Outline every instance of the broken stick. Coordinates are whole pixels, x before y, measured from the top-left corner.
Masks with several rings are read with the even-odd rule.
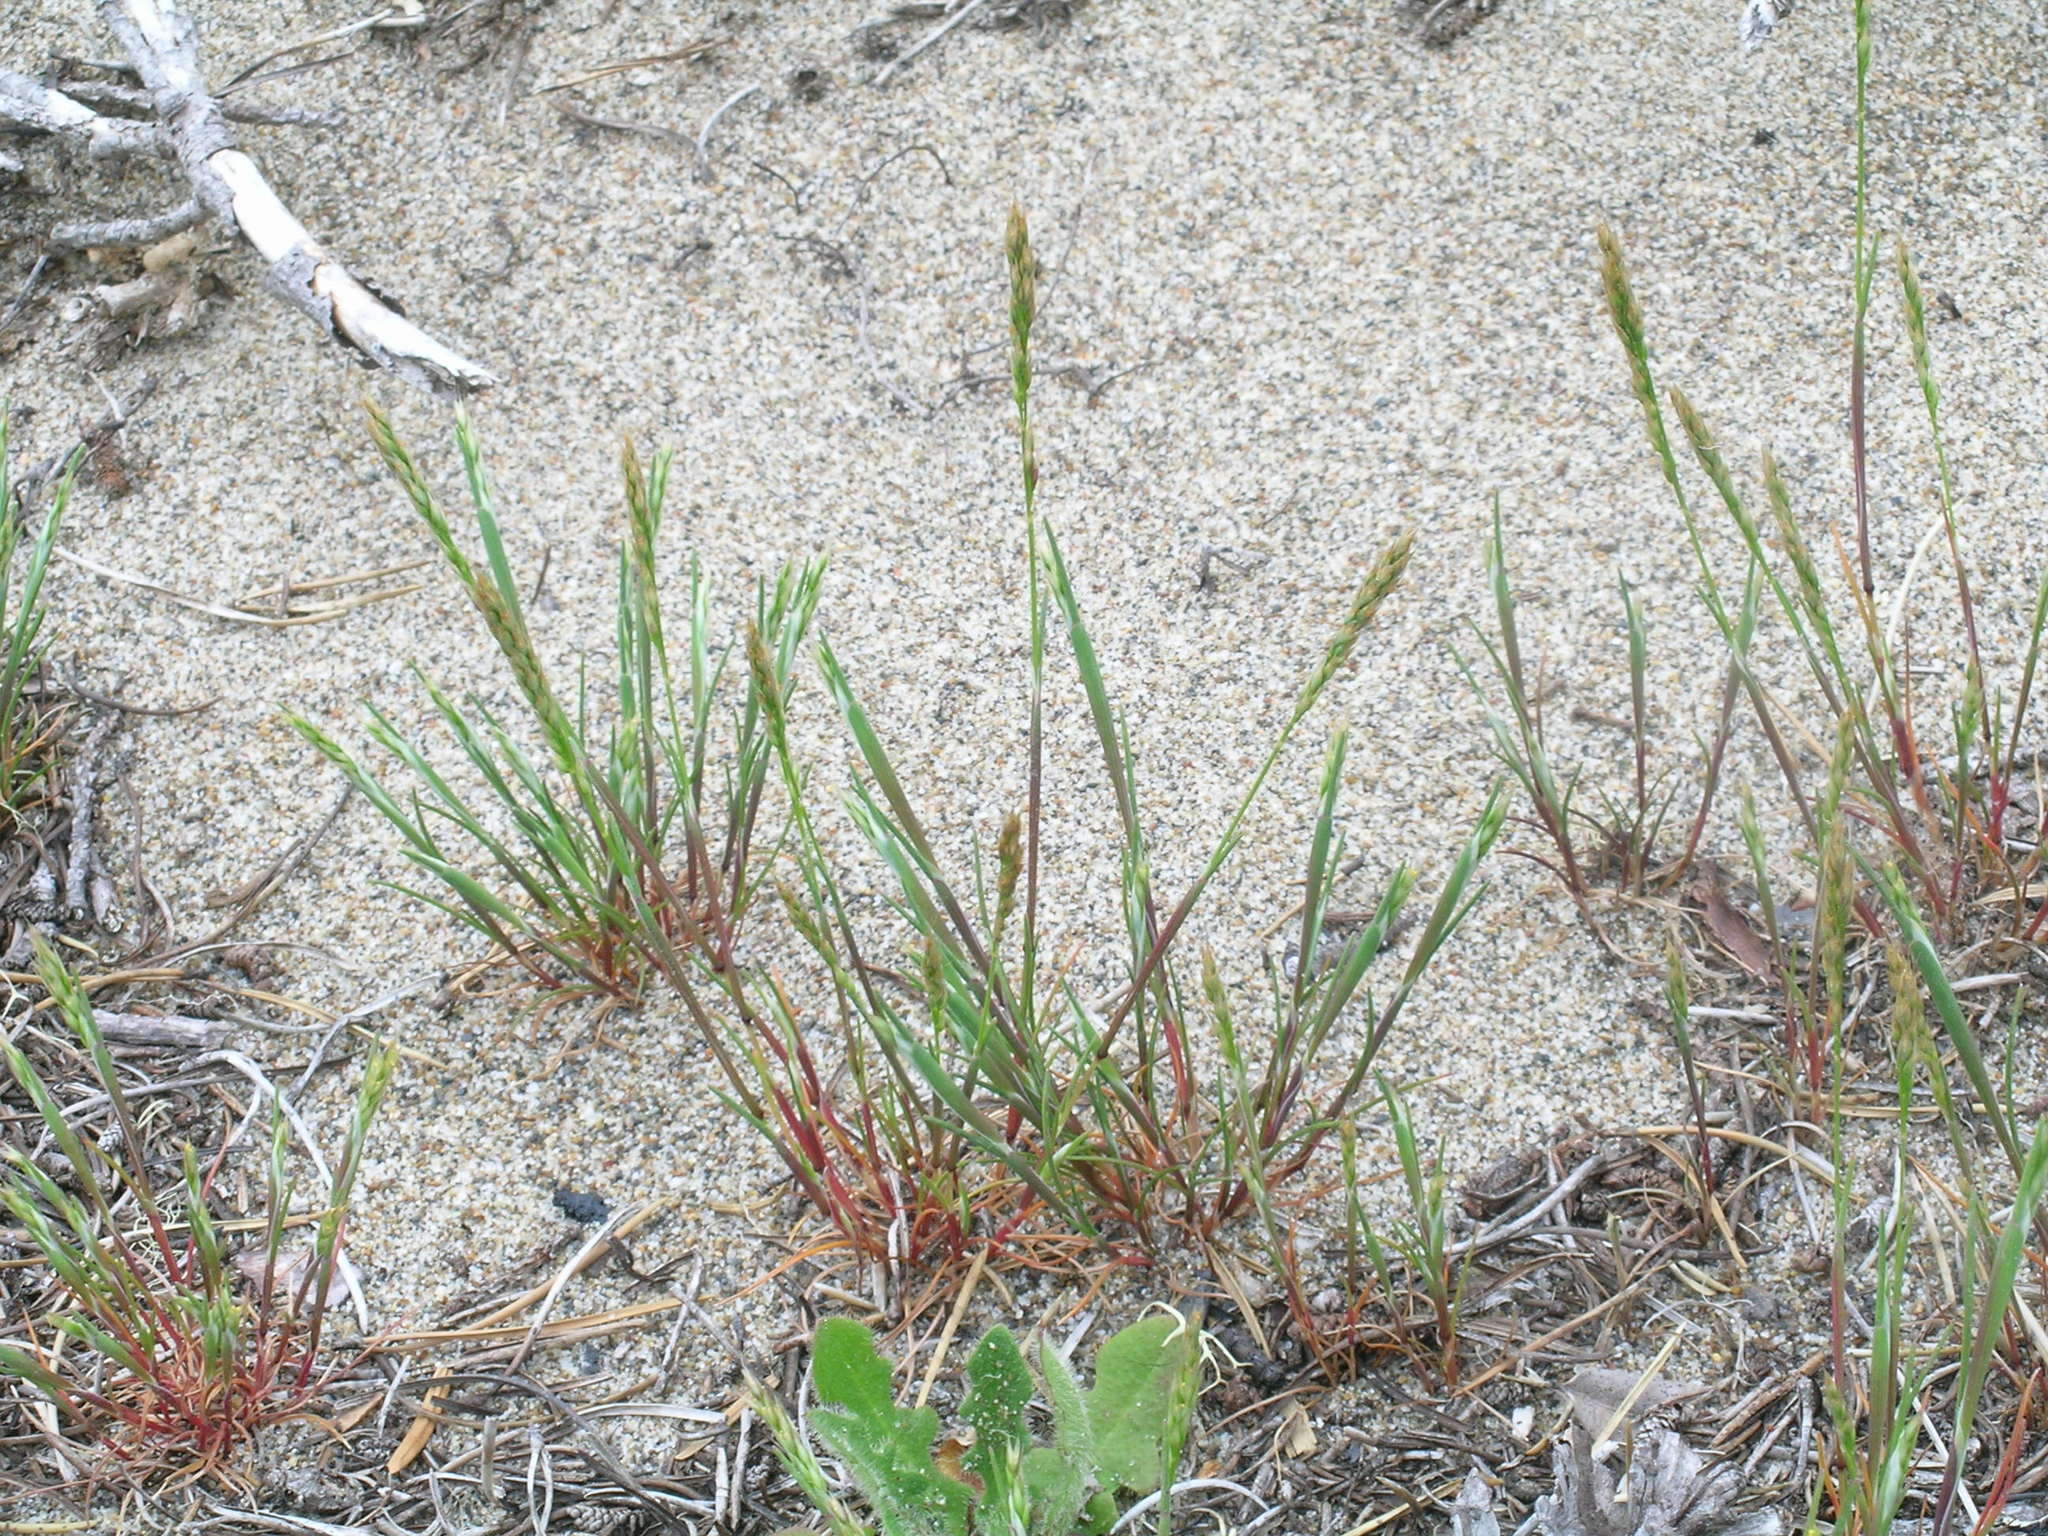
[[[0,124],[22,132],[61,135],[98,157],[153,155],[175,160],[192,195],[168,214],[95,225],[59,225],[51,240],[64,246],[153,243],[211,217],[249,241],[268,266],[266,287],[372,364],[440,395],[459,397],[494,384],[494,377],[403,317],[318,243],[280,200],[252,159],[239,148],[226,111],[208,91],[199,62],[197,29],[175,0],[99,0],[101,15],[128,54],[157,120],[153,124],[105,115],[64,92],[16,72],[0,70]]]

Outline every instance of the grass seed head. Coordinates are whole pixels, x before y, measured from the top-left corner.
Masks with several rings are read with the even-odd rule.
[[[1896,1052],[1903,1058],[1917,1061],[1933,1052],[1933,1042],[1925,1023],[1925,1007],[1918,977],[1909,957],[1899,944],[1892,942],[1886,948],[1887,974],[1892,997],[1891,1013]]]
[[[1601,280],[1608,313],[1629,361],[1634,391],[1648,409],[1654,410],[1654,388],[1649,369],[1644,320],[1630,283],[1620,242],[1612,228],[1603,222],[1598,228],[1597,238],[1601,254]]]
[[[1035,493],[1038,475],[1035,441],[1029,414],[1031,375],[1030,336],[1035,321],[1037,265],[1023,211],[1013,205],[1006,231],[1005,248],[1009,275],[1011,356],[1013,395],[1019,415],[1021,461],[1027,507]]]
[[[780,751],[785,739],[786,727],[785,701],[773,657],[758,625],[750,620],[746,628],[745,648],[751,683],[757,695],[771,734],[771,740]]]
[[[1304,690],[1295,712],[1297,719],[1306,714],[1322,691],[1349,660],[1364,632],[1387,597],[1394,591],[1405,573],[1412,551],[1413,529],[1404,529],[1383,549],[1359,587],[1347,615],[1329,645],[1324,660]]]
[[[787,880],[776,879],[775,887],[785,914],[797,934],[815,950],[824,951],[828,949],[828,941],[824,933],[814,921],[807,905]]]
[[[942,951],[936,939],[927,938],[922,949],[922,982],[931,1019],[936,1030],[943,1018],[947,992]]]
[[[1809,622],[1817,632],[1825,634],[1831,630],[1817,567],[1810,548],[1790,509],[1789,496],[1773,454],[1766,450],[1763,457],[1763,478],[1777,533],[1791,563],[1797,580],[1800,606]]]
[[[1010,317],[1014,365],[1021,359],[1025,372],[1018,386],[1020,404],[1028,385],[1028,347],[1031,330],[1035,321],[1037,264],[1030,240],[1026,218],[1021,208],[1013,207],[1006,230],[1005,249],[1009,273],[1011,302]]]
[[[621,467],[626,489],[631,543],[631,564],[636,571],[651,573],[654,569],[654,546],[658,529],[659,505],[650,491],[649,483],[631,436],[622,438]]]
[[[1014,810],[1005,818],[996,846],[998,868],[997,891],[997,928],[1001,928],[1003,921],[1014,905],[1015,894],[1022,870],[1022,820]]]

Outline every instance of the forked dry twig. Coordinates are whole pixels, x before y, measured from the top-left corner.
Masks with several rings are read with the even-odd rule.
[[[197,29],[175,0],[100,0],[99,9],[139,77],[156,120],[152,123],[106,115],[65,92],[13,71],[0,71],[0,124],[21,132],[66,137],[95,158],[156,157],[174,160],[190,189],[187,199],[165,214],[96,224],[61,225],[51,237],[59,245],[151,244],[212,217],[247,240],[267,264],[266,287],[368,361],[439,395],[463,396],[495,382],[489,373],[408,321],[313,239],[274,191],[253,160],[239,148],[226,111],[207,88],[199,58]]]
[[[940,42],[986,4],[988,0],[961,0],[947,15],[943,21],[916,44],[888,64],[874,76],[872,84],[879,86],[886,84],[918,57]]]
[[[409,595],[422,588],[416,583],[381,589],[365,594],[283,614],[254,612],[189,596],[152,579],[104,563],[59,545],[54,551],[58,558],[100,577],[151,592],[182,607],[235,623],[275,628],[294,627],[325,622],[365,605]]]

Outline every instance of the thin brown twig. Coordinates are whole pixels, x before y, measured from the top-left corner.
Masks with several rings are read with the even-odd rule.
[[[231,622],[270,628],[286,628],[326,622],[369,604],[396,599],[423,590],[419,583],[383,589],[312,609],[284,615],[255,613],[189,596],[152,579],[107,564],[58,545],[53,551],[58,557],[92,574],[152,593],[185,608]]]
[[[590,112],[571,102],[550,97],[549,104],[559,115],[576,124],[608,131],[637,135],[687,146],[691,142],[686,134],[664,127],[601,116]]]
[[[670,51],[611,61],[564,78],[535,86],[532,94],[541,95],[587,85],[619,73],[669,63],[703,58],[726,41],[720,37],[709,37]]]

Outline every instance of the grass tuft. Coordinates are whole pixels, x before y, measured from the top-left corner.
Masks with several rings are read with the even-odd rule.
[[[615,674],[609,718],[592,709],[588,679],[580,680],[573,709],[550,677],[528,625],[478,443],[466,413],[455,428],[483,561],[473,561],[388,418],[371,407],[371,436],[505,660],[542,753],[532,756],[518,732],[473,696],[459,702],[420,674],[436,712],[480,790],[464,790],[378,708],[368,707],[368,730],[410,787],[395,794],[361,759],[301,716],[289,716],[294,728],[338,766],[403,837],[402,852],[429,880],[409,893],[452,915],[522,967],[552,998],[590,997],[618,1007],[635,1005],[656,976],[676,983],[691,953],[727,967],[742,919],[761,885],[753,835],[772,750],[761,732],[781,718],[780,699],[815,606],[823,565],[791,569],[757,592],[755,621],[761,655],[749,654],[745,696],[732,713],[721,784],[712,781],[711,745],[718,731],[724,656],[710,642],[708,585],[700,567],[689,570],[684,665],[672,665],[655,556],[671,462],[664,452],[644,467],[629,442],[621,452],[627,527],[619,558]]]
[[[262,1428],[299,1415],[330,1379],[320,1362],[323,1326],[341,1256],[343,1229],[369,1131],[396,1065],[394,1048],[370,1057],[341,1160],[333,1169],[308,1250],[288,1253],[283,1240],[295,1189],[287,1175],[287,1124],[274,1105],[263,1175],[266,1216],[255,1244],[237,1251],[212,1212],[213,1188],[232,1140],[203,1168],[189,1143],[182,1150],[182,1181],[174,1194],[157,1190],[142,1151],[137,1121],[87,998],[53,950],[37,940],[36,972],[90,1064],[119,1135],[119,1154],[78,1132],[19,1046],[0,1040],[0,1054],[34,1111],[68,1188],[36,1158],[10,1147],[0,1168],[0,1202],[49,1272],[49,1313],[26,1321],[24,1343],[0,1347],[0,1374],[39,1390],[74,1424],[108,1436],[120,1461],[131,1469],[235,1483],[235,1459]]]
[[[52,703],[39,687],[48,643],[43,631],[47,612],[42,593],[58,533],[69,504],[83,451],[74,456],[57,483],[48,509],[31,536],[17,510],[8,441],[10,411],[0,399],[0,810],[16,822],[31,805],[47,798],[56,752],[70,711]]]
[[[794,1016],[783,1019],[781,1052],[757,1056],[759,1103],[805,1107],[780,1119],[749,1113],[853,1248],[872,1257],[891,1231],[910,1233],[909,1256],[955,1257],[986,1243],[1033,1262],[1032,1231],[1157,1248],[1185,1238],[1202,1242],[1300,1177],[1366,1086],[1372,1062],[1433,958],[1471,908],[1477,868],[1498,832],[1505,802],[1495,795],[1457,858],[1397,984],[1379,1001],[1363,989],[1416,884],[1412,871],[1398,870],[1370,920],[1323,966],[1324,920],[1342,859],[1334,828],[1349,734],[1332,737],[1311,846],[1299,970],[1274,982],[1273,1019],[1257,1042],[1235,1029],[1227,994],[1212,974],[1189,992],[1174,962],[1175,944],[1206,890],[1240,844],[1250,813],[1297,730],[1358,652],[1375,617],[1403,579],[1414,544],[1405,531],[1380,550],[1199,872],[1171,908],[1156,890],[1131,733],[1113,700],[1058,537],[1042,516],[1030,390],[1036,267],[1025,219],[1013,214],[1006,236],[1012,369],[1022,471],[1029,716],[1024,804],[1004,817],[995,840],[993,890],[979,856],[966,879],[949,874],[849,673],[828,643],[818,645],[819,664],[863,769],[845,807],[888,873],[915,988],[880,986],[854,935],[838,873],[819,840],[792,745],[777,735],[803,887],[787,897],[793,922],[831,978],[857,1112],[821,1103]],[[1058,628],[1067,642],[1116,810],[1123,923],[1113,997],[1093,1006],[1051,971],[1038,905],[1048,641]],[[1224,1060],[1219,1077],[1204,1073],[1211,1039]],[[1096,936],[1077,933],[1062,943],[1087,949]]]

